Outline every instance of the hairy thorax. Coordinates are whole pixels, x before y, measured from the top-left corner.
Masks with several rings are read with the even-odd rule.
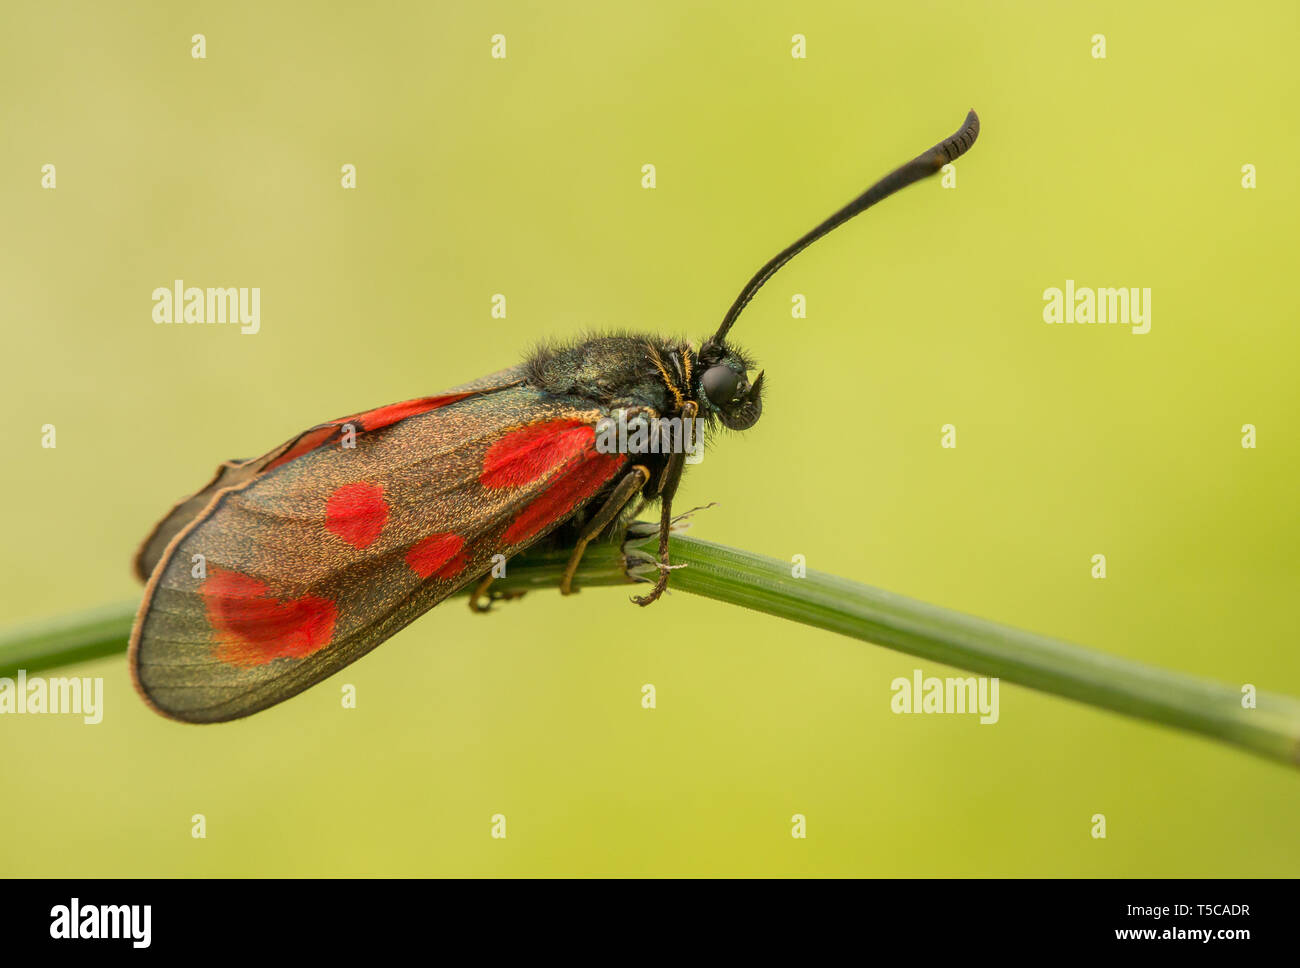
[[[597,337],[566,345],[541,348],[531,357],[525,367],[529,383],[549,393],[564,396],[577,396],[607,407],[648,407],[661,416],[675,414],[691,395],[691,368],[695,354],[686,342],[658,336],[629,334]]]

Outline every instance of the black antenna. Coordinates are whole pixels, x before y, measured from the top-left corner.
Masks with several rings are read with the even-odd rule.
[[[979,119],[972,109],[960,129],[951,136],[882,178],[859,196],[776,255],[755,274],[736,298],[710,342],[720,343],[746,305],[771,276],[801,251],[837,227],[878,202],[907,186],[939,171],[944,164],[954,161],[972,147],[979,133]]]

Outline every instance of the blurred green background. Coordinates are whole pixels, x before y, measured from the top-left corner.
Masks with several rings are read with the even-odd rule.
[[[1295,296],[1297,5],[1204,3],[304,4],[8,4],[0,37],[0,176],[5,538],[0,585],[6,625],[138,596],[128,560],[154,521],[226,458],[253,456],[317,421],[437,391],[516,362],[537,340],[614,326],[705,337],[758,264],[886,171],[952,132],[973,105],[984,129],[951,191],[931,179],[875,209],[797,259],[754,301],[735,332],[769,372],[763,421],[713,448],[683,482],[682,507],[716,501],[692,532],[965,611],[1189,672],[1300,694],[1295,635],[1298,316]],[[878,648],[679,594],[642,612],[619,590],[591,590],[572,600],[543,592],[479,618],[458,602],[438,608],[345,672],[284,705],[227,726],[186,727],[155,716],[133,695],[123,658],[77,667],[107,680],[104,723],[52,716],[1,717],[0,873],[28,875],[661,874],[712,875],[1300,875],[1299,775],[1217,745],[1003,684],[1000,721],[890,713],[892,678],[951,671]],[[180,277],[195,286],[261,286],[262,332],[153,324],[151,291]],[[1069,278],[1081,285],[1151,287],[1152,331],[1044,325],[1042,291]],[[939,448],[942,424],[957,425],[958,449]],[[341,709],[341,684],[357,685],[358,709]],[[658,687],[658,709],[640,708],[642,683]],[[508,319],[489,318],[495,292],[508,296]],[[790,318],[794,292],[807,294],[808,319]],[[508,816],[508,839],[489,837],[494,813]],[[1240,447],[1242,424],[1258,426],[1258,449]],[[1241,165],[1257,165],[1258,189],[1241,188]],[[1092,814],[1107,815],[1107,840],[1090,837]],[[1109,578],[1090,577],[1094,553],[1107,554]],[[807,840],[789,836],[793,813],[807,816]],[[57,450],[39,446],[44,423],[57,425]],[[344,163],[357,165],[358,188],[339,187]],[[807,59],[790,57],[792,34],[807,35]],[[489,57],[494,33],[507,35],[507,59]],[[207,59],[191,59],[192,34],[206,34]],[[57,190],[39,187],[45,163],[57,165]],[[193,813],[207,815],[207,839],[190,837]],[[641,189],[644,163],[657,165],[658,188]],[[1092,34],[1106,34],[1107,59],[1092,58]]]

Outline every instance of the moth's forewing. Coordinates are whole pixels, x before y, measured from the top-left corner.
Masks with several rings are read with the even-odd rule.
[[[170,717],[200,723],[238,718],[288,698],[352,662],[440,601],[491,569],[493,554],[513,555],[551,531],[618,475],[627,461],[623,455],[597,453],[594,426],[605,413],[586,401],[549,396],[527,386],[515,385],[471,394],[358,434],[350,450],[331,434],[284,462],[311,430],[255,461],[264,469],[231,488],[214,491],[204,508],[178,529],[152,572],[131,639],[131,666],[138,689],[150,704]]]
[[[357,434],[381,429],[401,419],[438,408],[472,394],[505,388],[523,382],[523,367],[512,367],[437,395],[384,406],[315,426],[257,458],[246,460],[230,460],[220,465],[211,481],[201,490],[177,503],[143,542],[134,561],[134,569],[139,580],[147,582],[167,548],[178,533],[201,515],[219,491],[245,486],[259,475],[308,451],[344,436],[348,426]]]

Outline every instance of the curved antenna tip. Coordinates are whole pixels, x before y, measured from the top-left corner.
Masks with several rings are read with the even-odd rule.
[[[753,296],[772,275],[802,250],[837,227],[878,202],[913,183],[938,172],[946,163],[950,163],[964,154],[974,145],[980,130],[979,116],[972,107],[957,132],[883,177],[855,199],[801,237],[762,266],[741,291],[725,315],[717,331],[708,342],[721,343],[737,318]]]

